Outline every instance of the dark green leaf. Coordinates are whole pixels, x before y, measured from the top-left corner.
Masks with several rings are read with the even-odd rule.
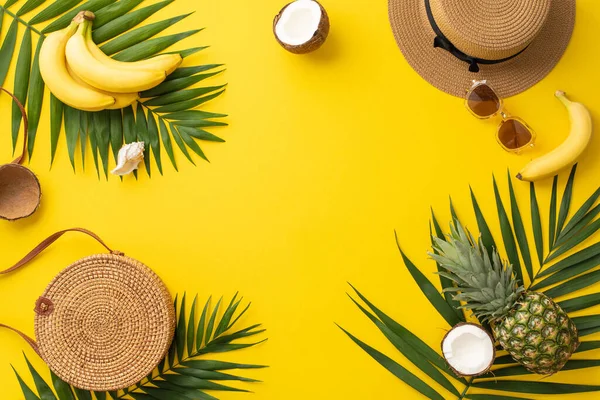
[[[119,17],[105,23],[104,25],[93,31],[92,38],[95,43],[102,43],[119,35],[129,30],[145,20],[155,13],[173,2],[175,0],[166,0],[125,14]]]
[[[511,207],[511,212],[514,231],[525,266],[530,280],[533,280],[534,275],[532,261],[529,246],[522,219],[518,206],[512,183],[513,182],[509,171],[507,175]]]
[[[579,347],[578,348],[575,353],[579,353],[587,351],[595,350],[600,348],[600,341],[583,341],[585,342],[581,342]]]
[[[600,196],[600,188],[598,188],[586,201],[578,210],[573,217],[572,217],[558,237],[559,240],[578,226],[587,213],[596,202]]]
[[[246,312],[247,312],[251,305],[249,302],[242,312],[238,314],[236,318],[227,326],[226,331],[232,328]]]
[[[189,110],[175,113],[167,114],[165,117],[166,119],[183,121],[196,120],[202,120],[207,119],[227,117],[227,114],[220,114],[214,113],[198,110]]]
[[[222,89],[222,90],[210,95],[199,98],[181,102],[175,103],[157,108],[154,112],[163,113],[171,113],[188,110],[194,108],[211,100],[221,95],[226,89]]]
[[[522,283],[524,283],[523,275],[515,240],[509,219],[502,202],[496,181],[494,176],[493,180],[493,184],[498,214],[504,245],[509,261],[513,268],[516,278]]]
[[[195,34],[201,31],[201,29],[197,29],[176,34],[150,39],[138,44],[132,46],[120,52],[113,57],[117,60],[126,62],[130,62],[142,60],[157,54],[182,40]]]
[[[80,111],[73,108],[69,106],[65,105],[64,108],[65,132],[66,134],[67,145],[69,156],[73,169],[75,169],[75,152],[80,126]]]
[[[413,278],[429,301],[443,318],[447,321],[450,326],[453,326],[457,324],[461,321],[452,307],[451,308],[433,285],[425,276],[408,258],[401,249],[396,233],[396,243],[406,266]]]
[[[444,398],[428,385],[416,376],[396,362],[382,353],[371,347],[354,336],[347,331],[340,327],[348,336],[353,341],[381,365],[398,378],[428,398],[435,400],[444,400]]]
[[[193,389],[208,390],[235,391],[233,392],[247,392],[247,390],[235,388],[230,387],[215,383],[202,379],[191,376],[179,375],[167,374],[163,376],[166,381],[181,387]]]
[[[211,340],[211,345],[217,344],[228,343],[241,339],[254,336],[262,333],[266,331],[266,329],[253,330],[261,326],[261,324],[257,324],[252,326],[238,331],[230,334],[219,336],[218,338]]]
[[[497,248],[494,240],[488,225],[485,219],[477,201],[472,188],[470,188],[470,192],[474,211],[479,231],[481,235],[481,239],[491,258],[493,254],[493,250]]]
[[[0,86],[3,86],[6,78],[15,49],[18,30],[18,20],[14,18],[7,32],[1,47],[0,48]],[[2,8],[1,10],[0,17],[3,17],[4,12]]]
[[[42,400],[57,400],[54,394],[49,386],[35,369],[29,361],[27,357],[25,357],[26,362],[30,372],[33,378],[36,389],[38,394]]]
[[[124,15],[128,12],[136,7],[145,0],[128,0],[126,1],[119,1],[102,8],[95,13],[96,17],[93,22],[93,28],[97,29],[105,25],[109,22],[114,20]]]
[[[224,373],[213,371],[208,371],[190,368],[176,368],[172,371],[182,375],[186,375],[195,377],[206,380],[223,380],[247,382],[261,382],[254,379],[246,378]]]
[[[181,15],[173,18],[161,21],[138,28],[125,33],[123,35],[119,36],[102,46],[102,50],[106,55],[111,55],[135,45],[136,45],[154,36],[180,21],[193,13]]]
[[[191,163],[195,165],[195,164],[188,151],[179,133],[172,123],[168,123],[174,140],[182,152]]]
[[[218,400],[217,398],[207,394],[204,392],[193,389],[186,388],[164,381],[156,381],[155,385],[170,392],[166,393],[162,395],[161,400],[172,400],[172,397],[169,396],[169,393],[175,392],[186,396],[186,400],[188,399],[203,400]],[[155,399],[156,397],[151,398]]]
[[[600,390],[600,385],[579,385],[548,382],[516,381],[502,380],[496,382],[492,381],[484,382],[475,382],[472,386],[478,388],[522,393],[543,394],[563,394],[591,392]]]
[[[131,105],[123,109],[123,127],[125,144],[129,144],[135,142],[137,138],[135,118],[133,108]]]
[[[555,176],[553,180],[551,200],[550,206],[549,217],[549,249],[553,249],[555,241],[556,226],[557,204],[557,196],[558,176]]]
[[[15,373],[22,391],[25,400],[40,400],[40,399],[26,384],[22,379],[15,369],[11,366],[13,369],[14,373]]]
[[[31,74],[31,79],[29,89],[27,111],[29,124],[28,129],[28,152],[30,159],[32,155],[40,119],[42,106],[44,95],[44,82],[41,76],[39,68],[39,53],[44,39],[42,36],[38,41],[33,63]]]
[[[173,51],[166,53],[169,54],[180,54],[181,57],[185,59],[185,58],[190,56],[203,50],[209,47],[210,46],[202,46],[200,47],[196,47],[188,49],[177,51]]]
[[[91,392],[84,390],[76,388],[73,388],[78,400],[92,400],[92,396]]]
[[[236,293],[230,302],[225,311],[222,318],[219,322],[215,331],[215,337],[219,336],[226,331],[226,329],[232,318],[240,303],[242,299],[236,302],[237,297],[238,293]]]
[[[186,345],[186,294],[184,293],[180,306],[179,311],[179,320],[177,324],[177,327],[175,339],[177,344],[177,351],[178,359],[180,362],[185,358],[183,358]]]
[[[179,102],[194,99],[200,96],[216,91],[225,87],[227,85],[221,85],[215,86],[198,88],[187,90],[182,90],[174,92],[158,97],[149,100],[144,103],[147,106],[161,106],[168,105]]]
[[[110,138],[113,155],[115,162],[119,161],[118,160],[118,153],[123,144],[123,119],[122,115],[121,110],[111,110],[109,115],[110,123]]]
[[[533,374],[521,365],[514,365],[516,366],[511,366],[493,370],[493,371],[489,372],[480,378],[493,378],[513,376],[528,375]]]
[[[183,130],[188,135],[192,137],[200,140],[218,142],[224,142],[226,141],[204,130],[185,126],[177,125],[180,132]]]
[[[156,121],[153,115],[153,112],[149,111],[147,115],[148,125],[148,135],[149,145],[151,146],[153,155],[157,165],[157,167],[161,175],[163,174],[162,164],[161,157],[161,152],[159,136],[159,129],[157,125]]]
[[[224,64],[207,64],[203,65],[188,67],[180,67],[167,77],[167,81],[173,80],[194,75],[200,72],[210,70],[221,66]]]
[[[557,283],[562,282],[581,274],[600,265],[600,255],[596,256],[571,266],[558,272],[554,274],[542,281],[531,287],[532,290],[537,290],[551,285]]]
[[[584,216],[570,231],[566,233],[562,236],[556,241],[556,247],[563,246],[566,242],[570,240],[580,232],[597,217],[600,213],[600,205],[597,205],[591,210],[587,213]]]
[[[145,113],[144,114],[143,108],[139,103],[136,110],[136,130],[137,136],[136,140],[140,141],[145,143],[144,150],[144,162],[148,176],[151,176],[151,172],[150,155],[151,149],[148,130],[148,126]]]
[[[108,110],[92,113],[92,122],[94,126],[94,130],[96,135],[96,140],[98,147],[98,151],[104,168],[103,169],[105,176],[108,177],[108,163],[109,155],[110,133],[110,115]]]
[[[5,6],[0,6],[7,9],[19,1],[20,0],[7,0],[5,4],[3,5]]]
[[[208,120],[184,120],[180,121],[177,121],[175,124],[178,126],[183,126],[197,128],[210,127],[214,127],[227,126],[228,124],[223,122]]]
[[[220,298],[215,307],[209,320],[206,330],[206,343],[210,343],[210,342],[213,337],[213,331],[215,324],[220,305],[222,301],[222,298]]]
[[[509,355],[502,355],[504,356],[500,356],[496,357],[494,364],[495,365],[515,364],[517,362]]]
[[[352,300],[359,308],[380,330],[384,335],[400,353],[402,353],[407,359],[439,384],[456,396],[460,396],[460,394],[448,379],[433,365],[416,350],[399,336],[395,334],[383,323],[357,302],[351,297]]]
[[[169,400],[188,400],[191,398],[183,394],[174,391],[161,388],[148,387],[144,387],[143,390],[150,395],[150,399]]]
[[[199,146],[190,135],[186,132],[179,129],[177,129],[181,138],[189,148],[193,150],[199,156],[207,161],[209,161]]]
[[[596,328],[600,326],[600,315],[586,315],[588,316],[575,317],[571,319],[576,325],[579,331],[580,331],[592,328]]]
[[[28,27],[25,31],[21,44],[17,60],[14,87],[14,94],[21,104],[26,104],[28,90],[31,70],[32,54],[32,46],[31,31]],[[12,139],[13,149],[15,148],[17,141],[22,119],[21,111],[17,104],[13,101],[12,110]]]
[[[85,115],[87,122],[87,128],[88,136],[92,153],[92,156],[97,174],[99,180],[100,177],[100,168],[98,160],[98,144],[95,124],[93,122],[92,113],[88,112],[84,112],[81,114]],[[82,158],[84,153],[83,152],[84,147],[82,145]],[[86,131],[82,128],[82,136],[84,133]],[[85,143],[85,141],[82,142]]]
[[[154,88],[147,91],[141,93],[141,98],[147,98],[159,96],[184,89],[201,81],[214,76],[224,71],[222,70],[215,72],[191,76],[167,81],[164,82]]]
[[[187,367],[207,371],[218,371],[236,369],[257,369],[266,368],[266,366],[261,365],[247,364],[243,364],[220,361],[208,360],[188,360],[181,364]]]
[[[461,306],[460,302],[454,300],[452,293],[448,292],[443,292],[443,295],[450,307],[455,310],[458,317],[461,321],[465,321],[464,313],[459,307]],[[432,221],[435,232],[435,236],[443,240],[444,236],[443,232],[435,216],[433,209],[431,209]],[[451,280],[441,275],[437,275],[439,276],[442,289],[448,288],[454,286]],[[441,265],[436,262],[438,272],[443,272],[445,271]],[[433,245],[433,233],[430,224],[430,232],[432,247]]]
[[[21,16],[35,9],[45,2],[47,0],[27,0],[25,3],[16,13],[17,16]]]
[[[568,215],[570,207],[571,202],[574,179],[576,173],[577,165],[576,163],[572,168],[566,185],[563,194],[559,211],[557,226],[556,235],[559,238],[562,231]]]
[[[533,232],[539,264],[541,269],[543,263],[543,254],[544,250],[542,233],[541,220],[540,213],[535,190],[535,186],[532,181],[530,184],[530,202],[531,212],[532,226]]]
[[[579,232],[573,236],[546,258],[546,264],[564,254],[573,248],[582,243],[595,233],[600,229],[600,219],[595,221],[590,225],[586,227]]]
[[[33,25],[43,22],[56,17],[64,13],[81,2],[83,0],[57,0],[47,7],[31,19],[29,23]],[[52,31],[46,28],[42,33],[48,33]]]
[[[90,0],[85,3],[75,8],[65,14],[59,13],[61,16],[42,30],[42,33],[46,34],[65,28],[70,24],[72,20],[80,11],[85,10],[94,12],[101,9],[110,4],[114,3],[117,0]],[[81,0],[56,0],[58,1],[46,9],[39,14],[34,19],[38,18],[38,16],[47,11],[57,3],[72,3],[79,4]],[[36,23],[42,22],[48,19],[46,14],[40,20],[35,22]],[[72,6],[69,6],[70,9]]]
[[[107,398],[107,392],[94,392],[94,394],[97,400],[106,400]]]
[[[565,312],[569,313],[582,310],[600,304],[600,293],[595,293],[588,295],[582,296],[560,302],[558,304]]]
[[[89,113],[85,112],[80,112],[80,120],[79,139],[81,154],[82,168],[85,169],[85,158],[87,143],[88,134],[90,122],[90,117]],[[95,144],[95,135],[93,138]],[[94,147],[96,146],[91,146]]]
[[[564,269],[569,268],[582,262],[583,261],[590,259],[600,254],[600,242],[590,246],[558,262],[549,268],[541,272],[539,275],[541,277],[560,271]]]
[[[529,398],[517,397],[512,396],[508,396],[489,394],[467,394],[465,398],[467,398],[473,400],[530,400]]]
[[[197,300],[197,294],[194,298],[191,308],[188,322],[187,335],[186,341],[187,345],[188,357],[192,356],[193,354],[195,339],[195,315]]]
[[[210,297],[205,304],[200,318],[197,330],[196,341],[196,351],[200,351],[202,347],[203,342],[204,338],[204,332],[206,324],[206,319],[211,299]]]
[[[445,362],[439,354],[432,349],[416,335],[395,321],[373,304],[355,288],[351,285],[350,285],[355,292],[359,297],[392,332],[420,353],[430,362],[432,363],[442,370],[446,372],[451,376],[455,376],[450,370]]]
[[[63,113],[63,103],[57,99],[54,95],[50,94],[50,116],[51,120],[50,124],[51,140],[51,165],[53,162],[55,157],[57,145],[61,130],[62,125]]]
[[[600,366],[600,360],[569,360],[566,365],[562,368],[562,371],[571,370],[576,370],[595,367]]]
[[[592,285],[600,280],[600,270],[599,270],[578,277],[571,280],[563,283],[559,285],[544,292],[547,295],[552,298],[556,298],[565,295],[573,293],[581,289]]]
[[[172,164],[176,171],[178,169],[174,154],[170,136],[168,129],[162,118],[158,117],[159,122],[160,134],[161,139],[164,148],[167,153]]]

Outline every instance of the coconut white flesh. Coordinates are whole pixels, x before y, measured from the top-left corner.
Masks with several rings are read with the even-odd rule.
[[[322,16],[322,12],[320,6],[314,0],[297,0],[286,7],[276,25],[275,31],[278,38],[286,44],[295,46],[303,44],[307,42],[313,37],[319,26]]]
[[[452,329],[448,334],[444,340],[442,348],[444,356],[447,361],[455,370],[464,375],[476,375],[487,370],[491,363],[494,357],[495,351],[494,343],[490,337],[483,329],[473,325],[462,325]]]

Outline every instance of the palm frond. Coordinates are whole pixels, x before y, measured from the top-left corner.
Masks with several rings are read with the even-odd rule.
[[[534,244],[529,243],[517,198],[517,194],[509,173],[508,190],[512,219],[510,219],[502,201],[500,188],[497,181],[492,180],[502,241],[507,252],[506,257],[513,263],[522,260],[528,276],[521,275],[527,288],[532,290],[545,289],[545,293],[551,297],[570,296],[558,303],[568,313],[582,311],[600,304],[600,292],[582,295],[579,291],[600,281],[600,271],[595,269],[600,263],[600,242],[594,243],[576,252],[571,251],[574,247],[584,243],[599,229],[595,204],[600,197],[600,188],[595,191],[573,216],[569,217],[576,170],[576,165],[572,170],[560,200],[558,194],[559,178],[555,177],[550,198],[548,238],[549,242],[548,251],[544,253],[543,233],[535,186],[531,184],[529,192],[529,206],[531,215]],[[600,391],[600,385],[583,385],[525,380],[531,374],[505,353],[498,356],[490,373],[479,377],[464,379],[455,375],[447,366],[438,352],[379,309],[357,290],[353,288],[358,299],[350,298],[386,338],[413,365],[427,375],[437,386],[432,386],[409,372],[406,367],[357,338],[344,329],[349,338],[386,369],[428,398],[491,399],[525,399],[520,397],[488,393],[487,390],[537,395],[583,393]],[[400,250],[401,258],[418,286],[435,309],[447,321],[449,328],[458,322],[462,312],[459,304],[448,302],[429,279],[410,261],[404,252]],[[581,339],[600,331],[600,314],[571,316],[578,328]],[[490,248],[495,246],[496,241],[492,235],[488,222],[471,190],[472,205],[483,242]],[[562,370],[578,370],[600,366],[600,359],[571,359]],[[600,348],[600,341],[584,341],[575,353],[579,354]],[[442,236],[442,231],[436,217],[432,215],[431,235]],[[537,250],[539,265],[534,271],[530,248],[534,245]],[[453,284],[438,272],[442,288],[452,289]],[[486,392],[470,394],[472,387]],[[452,219],[457,215],[452,206]],[[449,308],[460,312],[452,314]]]
[[[197,321],[197,294],[192,303],[190,313],[186,314],[186,293],[180,300],[175,299],[178,321],[174,339],[168,354],[155,370],[144,379],[132,387],[116,392],[91,392],[71,387],[51,372],[51,382],[46,382],[26,357],[26,361],[34,383],[34,388],[29,388],[15,369],[15,373],[26,400],[35,399],[81,400],[134,399],[218,399],[205,391],[224,391],[247,392],[248,390],[231,385],[232,382],[255,383],[260,381],[233,373],[230,371],[260,369],[266,366],[260,365],[219,361],[212,359],[213,355],[255,346],[267,339],[248,343],[237,343],[242,339],[252,338],[266,331],[258,324],[233,332],[234,325],[248,309],[248,306],[236,316],[236,312],[242,300],[235,295],[221,316],[218,305],[212,310],[213,322],[218,328],[211,337],[212,327],[206,325],[205,315],[211,312],[210,298],[205,304],[201,318]]]
[[[172,141],[176,142],[184,156],[194,163],[188,149],[207,160],[200,142],[223,142],[221,138],[204,130],[227,125],[219,121],[225,114],[203,112],[196,108],[223,94],[226,85],[196,86],[200,82],[219,74],[223,69],[215,71],[222,64],[183,65],[171,75],[168,80],[155,89],[143,93],[143,97],[134,107],[116,111],[94,113],[75,110],[63,104],[53,96],[50,97],[50,125],[51,159],[53,163],[62,131],[66,139],[68,154],[72,166],[76,171],[76,147],[81,147],[81,164],[84,169],[86,148],[89,142],[92,149],[92,156],[97,172],[108,176],[110,154],[116,155],[122,144],[144,139],[147,150],[145,160],[147,174],[151,175],[151,159],[155,162],[159,173],[163,173],[161,154],[163,149],[176,171],[177,165]],[[27,106],[30,123],[28,133],[28,155],[33,155],[46,88],[39,72],[39,51],[46,35],[67,26],[75,15],[82,10],[94,11],[96,16],[94,23],[93,38],[106,53],[121,61],[133,61],[147,58],[168,50],[173,46],[198,33],[201,29],[160,36],[163,31],[192,14],[175,15],[151,24],[143,25],[146,20],[157,13],[164,14],[166,8],[176,0],[155,1],[151,0],[29,0],[22,2],[7,0],[0,7],[0,25],[11,23],[0,41],[0,85],[4,85],[11,64],[15,64],[16,71],[13,90],[18,99]],[[21,120],[18,109],[13,107],[11,118],[11,130],[13,149],[16,145]],[[175,52],[187,57],[207,47],[195,47]],[[170,116],[188,112],[191,117],[184,121]],[[19,24],[26,28],[19,34]],[[147,125],[146,130],[139,130],[143,124]],[[180,127],[186,127],[182,133]]]

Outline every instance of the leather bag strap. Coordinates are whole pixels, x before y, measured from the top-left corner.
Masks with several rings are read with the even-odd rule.
[[[19,269],[28,263],[52,244],[66,233],[71,232],[78,232],[86,234],[96,240],[112,254],[123,255],[121,252],[112,250],[99,236],[88,230],[81,228],[71,228],[55,233],[44,240],[23,258],[11,267],[3,271],[0,271],[0,275],[10,273]]]
[[[11,97],[18,107],[21,113],[23,121],[24,137],[23,142],[23,146],[22,153],[11,163],[18,164],[22,164],[25,158],[27,146],[28,126],[28,120],[24,106],[22,104],[15,95],[10,92],[4,88],[0,86],[0,90],[5,92]]]
[[[41,358],[40,350],[39,352],[39,347],[35,341],[31,338],[22,332],[16,329],[6,325],[0,323],[0,327],[8,329],[16,333],[24,339]]]

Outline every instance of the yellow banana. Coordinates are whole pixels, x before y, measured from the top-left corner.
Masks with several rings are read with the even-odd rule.
[[[565,141],[555,149],[547,154],[532,161],[523,168],[516,177],[526,181],[534,181],[553,176],[559,171],[564,168],[573,165],[581,154],[585,149],[590,141],[592,133],[592,119],[588,110],[583,104],[570,101],[562,91],[557,91],[556,96],[565,106],[569,113],[571,125],[571,130],[569,135]]]
[[[166,73],[162,70],[149,70],[145,69],[131,70],[109,66],[97,60],[92,54],[87,45],[85,34],[90,25],[89,19],[93,19],[93,13],[86,12],[81,19],[84,19],[79,26],[76,33],[68,40],[66,47],[66,57],[69,65],[76,75],[88,84],[94,87],[108,92],[121,93],[127,93],[140,92],[155,87],[166,79]]]
[[[69,73],[74,80],[81,85],[97,91],[112,97],[115,99],[115,103],[111,106],[105,109],[112,110],[121,109],[126,107],[132,104],[140,98],[139,93],[115,93],[107,92],[94,88],[86,83],[77,76],[67,64],[67,69]]]
[[[116,102],[114,98],[91,88],[80,84],[72,78],[67,69],[65,54],[65,49],[67,42],[77,29],[77,24],[73,23],[63,30],[51,33],[45,40],[40,51],[39,62],[40,72],[46,85],[53,94],[64,103],[74,108],[86,111],[99,111],[111,106]]]
[[[91,53],[97,60],[108,66],[136,71],[141,69],[148,70],[164,71],[168,75],[177,69],[183,61],[182,57],[178,54],[167,54],[159,55],[149,59],[135,62],[122,62],[114,59],[108,56],[96,45],[92,39],[91,29],[88,29],[86,33],[86,42]]]

